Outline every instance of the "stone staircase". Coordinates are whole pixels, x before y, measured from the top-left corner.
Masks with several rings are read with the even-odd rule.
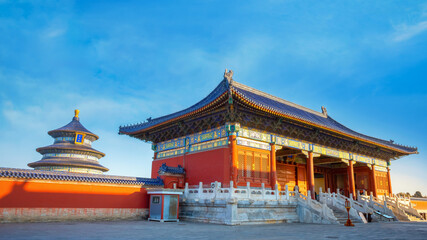
[[[338,207],[329,206],[332,210],[339,223],[343,225],[344,224],[345,224],[348,218],[348,216],[347,212],[337,208]],[[361,219],[359,218],[355,218],[350,215],[350,218],[351,220],[354,224],[359,223],[363,223]]]
[[[425,220],[417,216],[411,215],[413,214],[406,213],[407,216],[410,221],[425,221]]]

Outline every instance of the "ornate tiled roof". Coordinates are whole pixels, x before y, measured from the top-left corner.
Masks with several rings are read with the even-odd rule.
[[[4,168],[0,168],[0,178],[4,177],[5,178],[29,179],[50,180],[66,181],[79,182],[101,183],[116,184],[137,185],[154,186],[163,186],[163,181],[159,177],[154,179],[150,178],[127,177],[123,176],[102,175],[96,174],[86,174],[80,173],[60,172],[51,171],[33,170],[24,169]]]
[[[105,154],[97,150],[87,146],[83,145],[78,145],[67,143],[56,143],[48,146],[38,148],[35,150],[41,154],[43,154],[46,152],[52,152],[52,150],[73,150],[77,151],[90,152],[104,158]]]
[[[174,174],[185,174],[185,172],[184,167],[183,169],[181,165],[178,165],[178,167],[171,167],[166,165],[166,163],[163,163],[160,167],[158,173],[161,174],[167,173]]]
[[[121,126],[119,130],[119,134],[127,134],[131,133],[150,128],[150,127],[165,123],[167,121],[176,119],[176,118],[184,116],[190,113],[196,112],[203,108],[207,106],[226,93],[228,88],[224,81],[222,81],[209,95],[199,102],[188,108],[181,111],[177,112],[161,117],[153,119],[149,119],[147,122],[126,126]]]
[[[232,80],[224,79],[206,98],[194,105],[188,108],[178,112],[161,117],[153,119],[147,122],[121,127],[119,129],[119,134],[133,135],[161,125],[173,120],[177,120],[195,113],[208,106],[219,99],[223,96],[228,93],[232,94],[233,99],[239,98],[251,106],[266,112],[286,118],[291,119],[343,135],[358,140],[364,141],[409,154],[417,152],[417,148],[399,145],[392,142],[376,138],[361,134],[346,127],[336,121],[326,113],[321,113],[296,104],[268,94]]]
[[[284,115],[302,121],[315,124],[319,126],[322,126],[335,131],[346,134],[352,137],[355,137],[384,145],[389,147],[398,149],[407,152],[417,152],[416,148],[407,147],[392,143],[392,142],[372,137],[359,133],[348,128],[336,121],[331,117],[326,114],[320,113],[287,101],[262,92],[239,83],[234,82],[233,87],[233,92],[240,97],[251,103],[261,107],[266,110]]]
[[[97,161],[87,160],[83,160],[72,158],[65,158],[61,157],[63,158],[45,158],[33,163],[29,164],[29,166],[34,168],[38,167],[49,166],[67,166],[74,167],[89,168],[99,170],[105,172],[109,170],[109,169],[103,166]]]
[[[96,140],[100,138],[95,134],[86,129],[80,122],[78,117],[74,116],[76,117],[73,117],[72,121],[66,125],[60,128],[53,130],[49,131],[48,134],[54,137],[59,132],[78,132],[85,133],[94,137],[95,137]]]

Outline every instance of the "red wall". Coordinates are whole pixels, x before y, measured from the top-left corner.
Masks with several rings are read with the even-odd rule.
[[[157,178],[158,174],[158,171],[160,167],[163,163],[166,163],[167,166],[176,167],[179,165],[183,166],[183,156],[177,156],[179,157],[163,158],[165,159],[154,160],[152,163],[152,169],[151,178]]]
[[[230,153],[228,148],[221,148],[217,149],[188,154],[188,153],[183,156],[154,160],[152,164],[152,179],[158,176],[158,171],[161,165],[165,163],[169,166],[176,167],[180,165],[185,168],[186,174],[185,182],[187,182],[191,185],[196,185],[200,182],[207,184],[217,181],[221,182],[224,184],[228,185],[230,181]]]
[[[411,199],[411,201],[414,205],[415,203],[415,206],[413,205],[414,208],[418,210],[427,210],[427,201],[426,201]]]
[[[113,185],[111,184],[99,184],[75,183],[55,181],[47,181],[29,180],[23,181],[19,180],[11,181],[11,179],[0,179],[0,208],[148,208],[148,198],[146,189],[139,186]]]

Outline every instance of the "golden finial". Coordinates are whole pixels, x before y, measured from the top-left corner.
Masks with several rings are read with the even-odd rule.
[[[74,117],[78,118],[79,116],[79,111],[80,110],[76,109],[75,109],[74,113],[75,111],[75,116]]]

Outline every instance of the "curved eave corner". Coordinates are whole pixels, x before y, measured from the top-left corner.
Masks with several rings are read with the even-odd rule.
[[[186,109],[167,115],[157,118],[150,120],[152,121],[132,125],[119,127],[119,135],[128,135],[132,136],[140,133],[157,127],[172,122],[182,119],[201,112],[219,102],[228,92],[228,84],[226,88],[224,81],[220,81],[222,82],[206,97],[197,103]]]

